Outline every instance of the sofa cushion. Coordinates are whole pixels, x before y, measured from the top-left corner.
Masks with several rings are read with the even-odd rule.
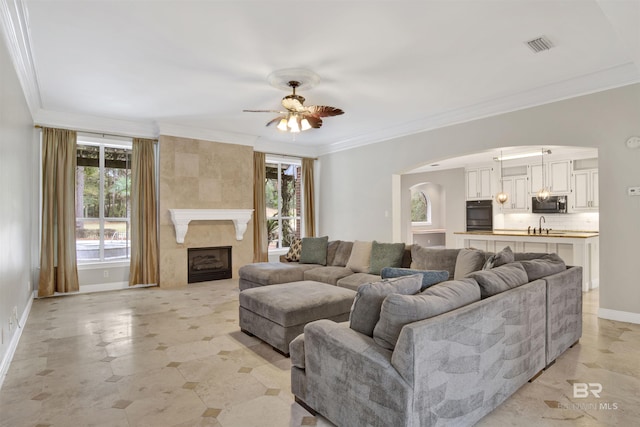
[[[392,350],[394,349],[401,331],[404,325],[436,316],[479,300],[481,296],[479,286],[474,279],[465,278],[460,280],[443,282],[435,285],[416,295],[408,295],[392,294],[386,297],[381,307],[380,318],[374,329],[373,336],[375,342],[382,347]]]
[[[313,264],[326,265],[327,256],[328,236],[322,237],[306,237],[302,238],[302,248],[299,262],[302,264]]]
[[[460,250],[456,258],[453,280],[458,280],[466,277],[469,273],[480,270],[482,269],[485,262],[485,254],[483,251],[475,249],[466,249],[460,249]]]
[[[353,271],[345,267],[331,266],[323,266],[304,271],[304,280],[311,280],[325,283],[333,285],[337,285],[338,280],[344,277],[354,274]]]
[[[298,262],[300,259],[300,255],[302,247],[302,240],[298,238],[294,238],[290,245],[288,253],[284,257],[286,261],[293,262]]]
[[[422,282],[422,276],[416,275],[405,276],[381,281],[374,283],[370,283],[364,284],[359,287],[352,306],[350,316],[350,328],[368,336],[373,336],[373,331],[379,319],[381,306],[386,296],[393,293],[406,294],[414,294],[420,290]]]
[[[334,265],[335,259],[335,257],[341,241],[337,240],[333,240],[335,241],[329,241],[327,247],[327,251],[326,266],[330,266]]]
[[[422,282],[421,291],[432,285],[448,280],[449,276],[448,272],[444,270],[419,270],[404,268],[384,267],[381,272],[382,279],[386,279],[416,274],[422,274]]]
[[[449,273],[449,277],[454,277],[457,257],[461,249],[436,249],[423,247],[417,244],[413,244],[411,250],[412,262],[409,268],[421,270],[447,270]]]
[[[333,261],[330,265],[334,266],[338,266],[345,267],[349,260],[353,246],[353,242],[347,241],[340,241],[334,257]]]
[[[379,275],[383,267],[401,267],[404,253],[405,245],[404,243],[380,243],[374,240],[372,246],[370,260],[370,268],[369,273]]]
[[[514,254],[508,245],[499,252],[490,256],[486,261],[482,269],[485,270],[500,266],[509,263],[514,262],[515,260]]]
[[[547,254],[537,259],[526,260],[520,261],[527,275],[529,281],[533,281],[543,277],[561,272],[565,270],[566,266],[563,260],[556,254],[552,253],[553,254]]]
[[[370,261],[372,246],[372,242],[358,241],[354,241],[350,257],[346,267],[357,273],[369,273],[370,265]]]
[[[239,268],[239,275],[241,280],[248,281],[263,286],[304,280],[304,271],[319,267],[318,265],[312,264],[286,263],[274,262],[250,263]]]
[[[342,278],[337,281],[337,286],[357,291],[358,287],[363,284],[376,282],[380,280],[380,276],[367,273],[354,273],[350,275]]]
[[[483,270],[469,274],[467,277],[475,279],[480,287],[481,295],[483,299],[522,285],[529,282],[527,274],[524,268],[520,262],[515,262],[488,270]]]

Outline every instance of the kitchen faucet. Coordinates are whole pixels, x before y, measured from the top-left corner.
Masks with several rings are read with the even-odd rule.
[[[541,226],[543,219],[546,224],[546,219],[542,214],[539,219],[539,234],[542,234],[542,226]]]

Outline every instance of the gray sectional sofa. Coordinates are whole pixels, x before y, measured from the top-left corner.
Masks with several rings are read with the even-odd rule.
[[[347,248],[361,243],[329,242],[323,264],[292,262],[250,264],[240,269],[240,289],[244,289],[304,280],[326,283],[354,290],[355,297],[347,323],[323,319],[309,322],[289,346],[291,361],[291,386],[297,402],[340,426],[394,426],[471,425],[495,408],[577,342],[582,335],[582,267],[569,267],[555,254],[512,253],[508,248],[496,254],[469,249],[432,249],[413,245],[404,249],[401,264],[380,269],[372,251],[369,271],[351,259]],[[395,280],[380,279],[406,275],[401,293]],[[420,281],[429,276],[438,278],[427,284],[406,284],[412,280]],[[287,291],[284,285],[273,292]]]

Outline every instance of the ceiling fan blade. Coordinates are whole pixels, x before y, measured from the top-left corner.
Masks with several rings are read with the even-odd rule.
[[[321,127],[323,122],[319,117],[305,115],[305,117],[311,126],[312,128],[316,128],[316,129]]]
[[[267,127],[271,125],[279,122],[283,119],[287,117],[284,116],[279,116],[269,121],[266,125]]]
[[[285,114],[287,113],[282,111],[276,110],[252,110],[246,109],[241,111],[246,112],[259,112],[272,113]]]
[[[344,111],[341,109],[329,106],[308,106],[307,109],[307,114],[316,117],[324,117],[335,116],[344,114]]]

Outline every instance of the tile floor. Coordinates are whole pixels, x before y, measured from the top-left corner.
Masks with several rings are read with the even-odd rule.
[[[184,288],[167,290],[148,288],[50,298],[35,301],[14,358],[0,393],[0,426],[219,426],[223,427],[278,426],[331,426],[326,420],[311,415],[294,402],[290,389],[289,360],[258,340],[241,333],[238,326],[238,292],[236,279],[190,285]],[[640,417],[640,403],[636,395],[640,387],[640,326],[598,319],[596,315],[598,291],[585,294],[583,336],[579,344],[564,354],[533,383],[529,383],[479,423],[483,426],[501,426],[634,425]],[[603,388],[599,398],[573,398],[573,382],[600,383]]]

